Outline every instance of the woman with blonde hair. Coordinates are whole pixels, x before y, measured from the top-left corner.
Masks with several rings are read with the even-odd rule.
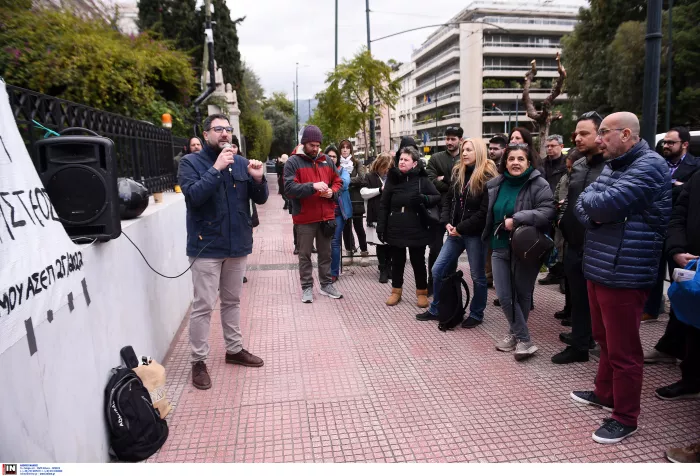
[[[379,283],[387,283],[391,272],[391,255],[389,252],[389,246],[382,243],[378,238],[376,232],[382,193],[385,185],[388,172],[394,165],[393,155],[388,152],[383,152],[372,163],[370,167],[370,171],[366,178],[367,185],[359,190],[362,198],[365,202],[365,207],[367,211],[367,243],[375,244],[376,248],[380,274],[379,279]]]
[[[481,138],[467,138],[460,143],[460,160],[452,170],[451,185],[443,200],[441,222],[445,224],[449,235],[432,269],[433,279],[433,300],[429,309],[425,312],[416,316],[417,320],[434,320],[438,318],[438,308],[442,283],[449,271],[455,269],[460,255],[466,249],[473,286],[473,296],[468,317],[461,325],[465,328],[474,328],[482,322],[487,301],[487,282],[485,272],[485,263],[488,246],[482,239],[489,204],[486,183],[498,175],[497,167],[489,158],[486,144]]]

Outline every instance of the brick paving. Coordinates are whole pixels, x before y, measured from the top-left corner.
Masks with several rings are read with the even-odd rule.
[[[590,436],[607,414],[604,410],[576,404],[569,399],[569,391],[592,389],[597,361],[555,367],[549,358],[564,347],[557,335],[566,329],[552,315],[563,307],[564,298],[554,286],[536,286],[535,309],[530,316],[530,330],[540,352],[526,362],[515,362],[511,353],[497,352],[493,343],[508,331],[501,309],[491,306],[496,293],[491,288],[484,324],[476,329],[439,332],[434,323],[417,322],[412,272],[407,264],[404,300],[393,309],[384,305],[391,285],[378,283],[376,264],[366,268],[348,267],[336,285],[345,297],[339,301],[320,296],[316,285],[314,304],[301,304],[297,257],[293,255],[291,216],[285,212],[272,175],[268,175],[271,193],[268,203],[259,208],[261,226],[256,228],[241,305],[245,347],[266,360],[262,369],[225,365],[219,311],[212,316],[211,349],[208,365],[214,386],[206,392],[191,387],[187,319],[173,342],[165,364],[168,374],[168,391],[175,410],[169,415],[170,437],[161,450],[148,461],[158,462],[571,462],[662,462],[666,447],[689,444],[700,439],[700,401],[663,402],[653,395],[654,388],[677,381],[681,375],[676,365],[645,366],[640,432],[618,445],[599,445]],[[665,321],[641,326],[644,348],[649,350],[664,331]],[[460,261],[460,269],[467,270],[466,260]]]

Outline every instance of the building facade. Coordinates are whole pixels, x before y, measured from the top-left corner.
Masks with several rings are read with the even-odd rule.
[[[508,131],[517,124],[527,126],[532,122],[526,115],[521,99],[525,73],[529,70],[531,59],[536,61],[538,74],[531,87],[531,96],[536,105],[548,96],[553,79],[558,76],[555,55],[561,51],[560,37],[572,31],[576,23],[579,8],[588,6],[587,0],[545,0],[533,1],[511,0],[472,1],[448,23],[461,23],[442,27],[430,36],[413,54],[410,78],[413,88],[408,98],[411,103],[412,129],[420,144],[443,147],[445,143],[444,131],[448,126],[457,125],[463,127],[465,137],[490,137],[496,133]],[[558,103],[568,101],[565,93],[556,98]]]

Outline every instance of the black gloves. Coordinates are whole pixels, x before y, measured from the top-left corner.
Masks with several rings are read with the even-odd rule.
[[[426,205],[427,203],[427,198],[425,195],[419,194],[410,198],[409,202],[412,207],[416,208],[420,206],[421,205]]]

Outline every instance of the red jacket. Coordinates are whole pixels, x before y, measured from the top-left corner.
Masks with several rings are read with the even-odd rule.
[[[342,187],[342,181],[337,173],[336,169],[326,155],[322,154],[314,159],[304,154],[297,154],[290,157],[284,167],[284,185],[285,193],[290,200],[292,207],[293,224],[308,224],[335,219],[335,208],[339,191]],[[329,185],[333,192],[333,197],[324,199],[319,192],[312,187],[314,182],[323,182]]]

